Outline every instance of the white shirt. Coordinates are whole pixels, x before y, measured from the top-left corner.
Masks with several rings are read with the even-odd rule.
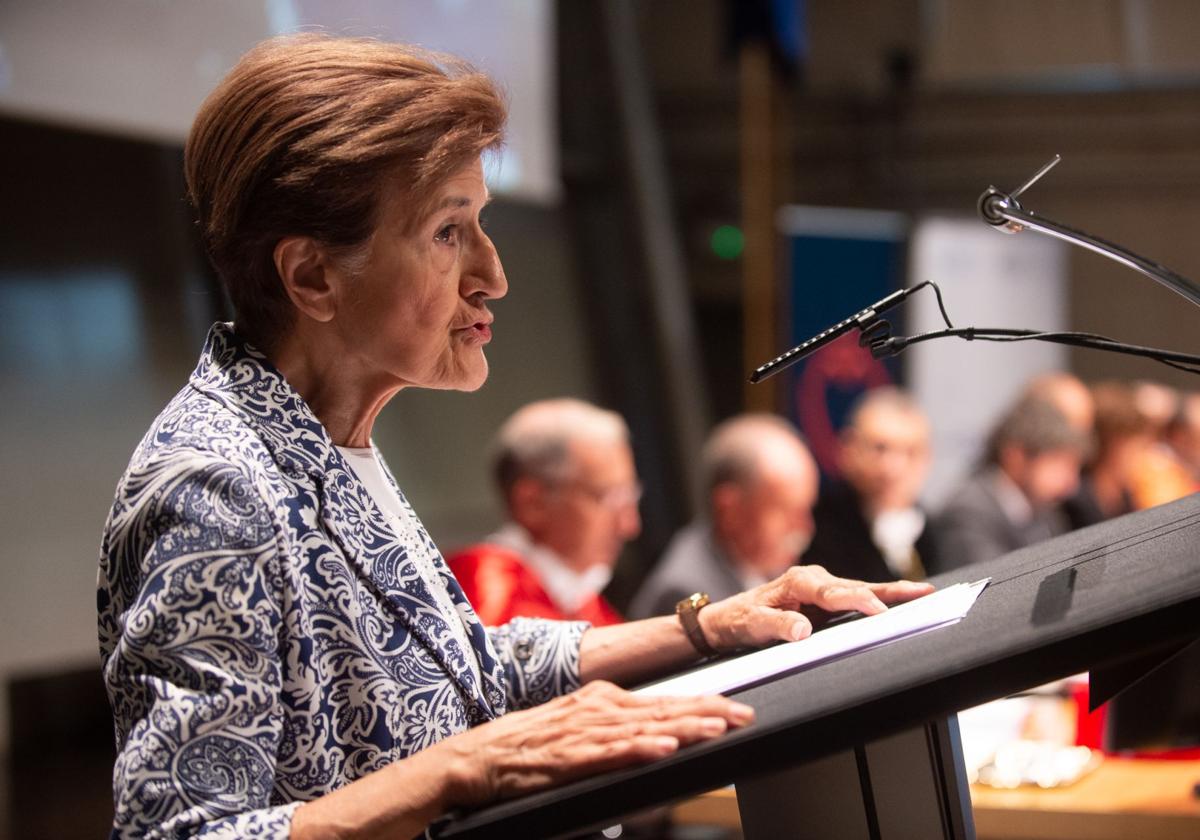
[[[884,511],[877,515],[871,525],[872,540],[880,551],[889,569],[900,578],[912,579],[917,571],[915,545],[924,530],[926,523],[925,513],[916,508]]]
[[[411,507],[404,503],[393,485],[387,478],[373,448],[354,448],[337,446],[338,450],[345,458],[401,542],[407,545],[416,545],[415,533],[419,524]],[[466,653],[465,657],[478,682],[482,683],[479,663],[462,618],[451,599],[437,568],[423,552],[410,552],[409,556],[434,599],[456,641]]]
[[[611,569],[602,565],[594,565],[583,572],[574,571],[552,550],[534,543],[526,530],[516,523],[508,523],[495,533],[488,537],[485,541],[506,547],[520,555],[521,562],[537,575],[544,589],[559,610],[568,615],[575,614],[585,602],[602,591],[611,578]]]

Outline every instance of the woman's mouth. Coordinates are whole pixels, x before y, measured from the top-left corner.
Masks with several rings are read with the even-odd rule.
[[[459,329],[459,332],[466,336],[470,340],[476,341],[482,343],[489,343],[492,337],[492,333],[490,321],[480,321]]]

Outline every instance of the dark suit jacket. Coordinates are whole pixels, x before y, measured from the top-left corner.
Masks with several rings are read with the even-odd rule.
[[[639,619],[672,613],[678,601],[696,592],[707,592],[714,602],[742,592],[743,585],[714,539],[710,525],[703,521],[696,521],[685,527],[675,535],[654,570],[641,587],[627,610],[629,619]]]
[[[1012,521],[1000,503],[996,489],[998,477],[994,467],[977,472],[961,484],[933,523],[933,531],[944,571],[992,559],[1066,532],[1070,528],[1060,510],[1037,512],[1030,521],[1022,523]]]
[[[813,512],[815,531],[812,543],[801,559],[803,564],[819,564],[837,576],[874,582],[896,580],[897,576],[886,563],[883,555],[872,539],[870,525],[863,514],[861,500],[854,488],[845,482],[837,481],[824,486]],[[936,548],[928,524],[915,543],[915,550],[926,574],[931,575],[940,570]]]

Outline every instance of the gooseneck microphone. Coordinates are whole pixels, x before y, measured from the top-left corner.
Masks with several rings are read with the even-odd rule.
[[[1074,331],[1044,331],[1006,327],[977,327],[955,328],[949,317],[938,284],[928,280],[911,287],[899,290],[805,341],[754,370],[748,379],[752,383],[758,383],[778,373],[855,328],[860,329],[859,343],[877,359],[895,356],[910,346],[938,338],[955,337],[963,340],[999,342],[1042,341],[1149,358],[1177,369],[1200,375],[1200,355],[1124,343],[1096,334]],[[1061,159],[1056,155],[1019,188],[1007,194],[991,186],[979,197],[978,210],[987,223],[1006,233],[1017,233],[1028,229],[1063,240],[1107,257],[1157,281],[1194,303],[1200,306],[1200,285],[1161,265],[1120,246],[1025,210],[1016,199],[1052,169]],[[927,285],[934,290],[939,310],[946,327],[909,336],[892,336],[890,323],[881,315]]]
[[[879,315],[895,307],[921,286],[898,290],[879,301],[799,344],[777,357],[755,369],[749,377],[750,383],[758,383],[778,373],[792,365],[856,327],[861,329],[876,321]]]

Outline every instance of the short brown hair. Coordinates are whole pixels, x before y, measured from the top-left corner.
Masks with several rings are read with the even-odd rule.
[[[1083,433],[1073,427],[1065,415],[1051,402],[1036,396],[1025,396],[1017,401],[991,432],[987,443],[985,461],[991,464],[1000,464],[1002,451],[1009,446],[1017,446],[1031,457],[1058,450],[1075,450],[1081,457],[1087,454],[1089,441]]]
[[[275,270],[273,254],[276,243],[285,236],[306,235],[347,253],[364,244],[373,232],[385,179],[397,184],[413,207],[414,223],[425,209],[421,197],[484,151],[501,143],[507,111],[503,98],[490,78],[456,58],[375,40],[307,34],[268,39],[250,50],[203,103],[184,147],[188,192],[196,209],[204,246],[233,303],[239,333],[268,349],[291,324],[294,312]]]

